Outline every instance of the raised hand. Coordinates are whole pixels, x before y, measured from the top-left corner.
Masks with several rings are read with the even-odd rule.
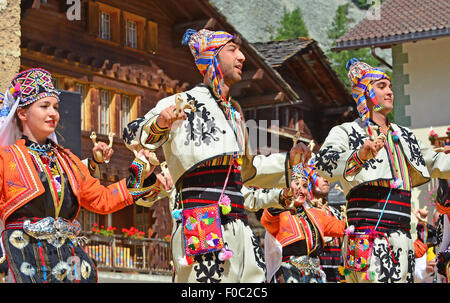
[[[376,157],[380,149],[381,150],[384,146],[384,140],[378,139],[375,141],[369,139],[364,142],[364,143],[362,147],[358,150],[357,154],[359,158],[363,161],[365,161]]]

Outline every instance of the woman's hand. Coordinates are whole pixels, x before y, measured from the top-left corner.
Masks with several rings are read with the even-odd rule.
[[[92,152],[93,158],[96,162],[101,163],[106,162],[104,161],[109,161],[112,156],[114,152],[115,151],[104,142],[99,141],[92,149]],[[98,154],[99,152],[102,156],[103,157],[98,158]]]
[[[146,168],[144,171],[143,178],[146,179],[147,179],[154,170],[156,166],[157,165],[151,165],[149,160],[151,156],[151,151],[150,151],[146,149],[142,149],[138,152],[137,157],[137,158],[145,162],[146,162]]]
[[[173,186],[173,182],[171,177],[170,174],[165,174],[159,173],[155,175],[157,179],[155,183],[155,186],[159,187],[165,190],[166,191],[170,190]]]

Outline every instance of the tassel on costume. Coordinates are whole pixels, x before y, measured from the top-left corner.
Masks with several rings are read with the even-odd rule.
[[[175,220],[180,221],[181,219],[181,217],[182,211],[178,209],[172,211],[172,215]]]
[[[348,276],[351,272],[352,271],[348,269],[343,266],[339,266],[338,269],[339,273],[343,276]]]
[[[224,261],[232,257],[233,255],[233,251],[230,250],[225,248],[222,248],[219,254],[218,255],[219,260]]]
[[[196,33],[197,33],[197,31],[193,29],[187,29],[185,33],[182,38],[181,44],[184,45],[188,45],[189,42],[191,37]]]
[[[399,131],[397,130],[392,133],[393,139],[394,142],[398,142],[399,140]]]
[[[225,215],[231,212],[231,201],[228,195],[223,195],[220,199],[218,203],[221,209],[223,215]]]
[[[355,229],[354,225],[351,225],[345,230],[345,234],[348,235],[353,233]]]
[[[181,257],[178,259],[179,263],[180,264],[184,266],[189,266],[194,262],[194,258],[190,256],[183,256],[185,257]]]

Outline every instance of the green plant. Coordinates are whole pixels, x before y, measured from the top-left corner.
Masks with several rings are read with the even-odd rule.
[[[141,231],[138,229],[132,226],[128,229],[126,228],[122,228],[123,235],[126,237],[139,239],[143,239],[145,234],[145,232]]]
[[[278,28],[278,33],[274,40],[290,39],[300,37],[308,37],[309,35],[307,27],[303,19],[302,13],[299,7],[288,13],[286,8],[284,8],[284,14],[280,23],[282,27]]]
[[[91,231],[95,234],[103,235],[106,236],[110,236],[110,237],[114,235],[114,231],[116,230],[116,227],[109,226],[105,229],[103,225],[99,226],[101,227],[99,229],[98,223],[94,223],[92,229],[91,227]]]

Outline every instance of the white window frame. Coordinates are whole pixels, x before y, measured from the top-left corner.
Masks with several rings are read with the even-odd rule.
[[[126,46],[137,49],[138,48],[138,44],[137,39],[138,32],[137,27],[138,29],[137,22],[136,22],[132,20],[127,20],[126,25]]]
[[[101,11],[100,14],[99,23],[99,37],[102,39],[107,40],[111,40],[111,16],[109,13]]]
[[[110,116],[111,96],[110,91],[104,89],[100,89],[100,100],[99,121],[99,133],[107,135],[110,131]]]
[[[132,105],[131,96],[127,95],[122,95],[121,98],[121,107],[120,122],[120,126],[121,138],[123,134],[123,130],[127,125],[127,124],[131,122],[131,109]]]

